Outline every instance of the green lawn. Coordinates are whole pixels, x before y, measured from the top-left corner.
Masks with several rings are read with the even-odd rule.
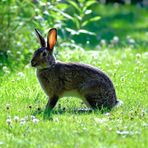
[[[148,59],[148,52],[139,53],[136,51],[128,48],[120,50],[113,51],[115,50],[85,51],[63,51],[57,58],[63,61],[79,61],[80,58],[82,62],[96,66],[106,72],[112,79],[116,88],[117,95],[125,104],[121,107],[113,109],[110,113],[102,114],[98,111],[90,113],[88,112],[80,113],[76,111],[79,108],[85,107],[78,98],[64,98],[60,100],[51,116],[50,120],[43,120],[43,113],[36,110],[43,110],[47,101],[45,96],[40,87],[36,79],[35,72],[31,67],[26,66],[24,70],[18,73],[5,74],[5,76],[0,78],[1,79],[0,88],[0,98],[1,106],[0,110],[1,114],[0,126],[1,130],[0,139],[0,146],[7,147],[5,146],[16,147],[52,147],[109,147],[146,147],[148,143],[147,139],[148,135],[148,118],[147,114],[148,102],[148,79],[147,75],[148,71],[147,63]],[[31,115],[35,115],[38,120],[32,119]],[[15,116],[19,117],[18,122],[14,121]],[[9,120],[10,118],[12,123],[8,125]],[[77,55],[79,52],[79,58]]]
[[[41,88],[37,80],[35,73],[35,69],[28,65],[24,65],[23,60],[27,63],[32,55],[30,51],[40,46],[36,43],[35,36],[32,35],[32,42],[27,42],[32,30],[22,30],[22,32],[16,33],[18,42],[20,38],[24,42],[16,48],[12,47],[13,53],[17,55],[17,56],[7,58],[0,55],[0,111],[0,147],[26,148],[31,147],[68,147],[103,148],[107,147],[116,148],[122,147],[123,148],[144,148],[148,147],[148,74],[148,32],[147,9],[135,7],[114,7],[110,6],[96,5],[96,10],[94,7],[94,12],[102,18],[98,22],[98,25],[95,23],[89,26],[91,31],[96,30],[96,36],[91,37],[88,45],[84,39],[84,44],[81,42],[83,38],[76,37],[81,43],[82,49],[77,49],[69,50],[70,46],[63,45],[59,44],[64,40],[61,39],[56,46],[56,55],[57,59],[66,62],[80,62],[92,65],[102,70],[110,76],[115,86],[118,98],[120,98],[124,103],[123,105],[108,112],[103,114],[99,111],[89,112],[90,111],[80,112],[79,109],[86,107],[79,98],[62,98],[58,103],[54,109],[49,120],[43,120],[43,111],[47,101],[46,97]],[[119,42],[115,43],[111,43],[114,36],[119,37]],[[23,28],[27,28],[33,24],[28,24]],[[18,57],[15,62],[14,57]],[[90,46],[93,50],[89,50]],[[74,45],[79,45],[73,42]],[[22,52],[17,53],[17,50]],[[106,43],[103,42],[105,38]],[[93,37],[95,40],[93,43]]]

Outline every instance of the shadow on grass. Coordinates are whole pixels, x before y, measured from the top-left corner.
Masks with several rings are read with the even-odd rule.
[[[55,109],[55,110],[53,109],[47,116],[48,117],[50,118],[52,115],[58,115],[69,114],[73,115],[72,114],[78,115],[85,114],[90,114],[94,113],[92,114],[96,113],[103,114],[111,111],[111,110],[104,108],[100,109],[102,110],[96,109],[95,110],[88,108],[76,108],[68,109],[62,108],[64,109]],[[41,115],[46,116],[45,113],[45,110],[41,109],[42,110],[35,110],[33,113],[34,116]]]

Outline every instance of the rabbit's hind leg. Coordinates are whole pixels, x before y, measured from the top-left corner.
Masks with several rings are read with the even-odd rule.
[[[116,101],[115,92],[111,89],[113,88],[108,88],[106,84],[101,81],[101,82],[94,80],[92,80],[87,83],[85,83],[82,85],[81,86],[80,92],[82,93],[88,105],[92,107],[90,108],[97,109],[97,108],[100,109],[104,108],[111,109],[113,107]]]
[[[108,99],[102,96],[103,95],[100,95],[96,94],[98,95],[94,94],[88,94],[85,96],[86,100],[93,109],[97,109],[102,110],[103,109],[104,110],[108,109],[106,110],[111,110],[111,109],[114,105],[114,99]]]
[[[100,97],[93,94],[88,94],[84,97],[86,98],[86,102],[90,105],[88,106],[91,106],[91,108],[96,109],[101,109],[103,105],[103,102],[101,98],[98,98]]]
[[[84,102],[87,106],[88,107],[93,109],[97,108],[97,105],[98,107],[100,103],[98,102],[99,98],[98,100],[99,96],[97,94],[99,88],[98,81],[94,80],[90,80],[86,82],[81,85],[79,91],[80,91],[80,95],[81,93],[84,97],[83,102],[84,100]]]

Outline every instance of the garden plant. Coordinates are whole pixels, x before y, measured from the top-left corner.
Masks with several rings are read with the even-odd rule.
[[[0,0],[0,7],[1,10],[0,15],[0,105],[0,147],[93,147],[119,147],[132,148],[136,147],[145,148],[148,146],[148,77],[148,11],[147,7],[127,4],[122,5],[118,3],[101,4],[99,1],[92,0],[80,0],[74,1],[70,0],[66,1],[54,0],[49,1],[45,0],[34,0],[30,1],[26,0]],[[35,74],[35,68],[31,68],[30,61],[34,52],[40,47],[34,31],[36,27],[46,37],[50,28],[57,28],[58,32],[56,47],[54,47],[54,52],[56,59],[65,62],[76,62],[88,64],[101,70],[107,74],[111,79],[115,87],[117,98],[124,102],[121,106],[112,108],[111,110],[89,110],[82,100],[75,97],[65,97],[59,100],[55,107],[47,119],[43,118],[47,97],[44,93],[39,84]]]

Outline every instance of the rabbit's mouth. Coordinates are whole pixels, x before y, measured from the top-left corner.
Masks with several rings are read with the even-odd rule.
[[[38,63],[32,60],[31,61],[31,65],[32,67],[36,67],[38,64]]]

